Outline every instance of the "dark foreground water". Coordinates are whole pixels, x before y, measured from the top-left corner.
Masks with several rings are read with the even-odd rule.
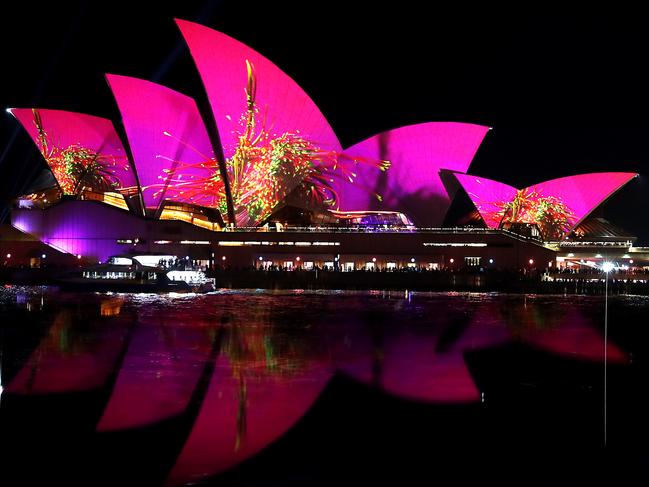
[[[2,393],[0,400],[0,485],[182,485],[186,484],[244,486],[456,484],[491,485],[589,485],[639,483],[649,481],[649,409],[645,391],[649,386],[649,299],[644,297],[609,297],[607,364],[607,444],[604,448],[604,297],[599,297],[385,292],[227,292],[196,296],[67,294],[47,288],[1,288],[0,293],[0,337]]]

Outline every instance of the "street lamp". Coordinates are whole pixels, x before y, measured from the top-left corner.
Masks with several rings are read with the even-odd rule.
[[[605,305],[604,328],[604,446],[606,446],[607,440],[607,357],[608,325],[607,315],[608,308],[607,304],[608,292],[608,280],[609,274],[614,268],[614,263],[607,261],[602,264],[602,269],[605,274]]]

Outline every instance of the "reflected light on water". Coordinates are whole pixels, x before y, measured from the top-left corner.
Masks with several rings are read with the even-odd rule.
[[[48,325],[8,378],[3,375],[2,349],[0,349],[0,392],[4,398],[69,394],[81,391],[102,391],[101,411],[92,427],[99,435],[126,430],[136,433],[176,418],[185,418],[187,427],[172,463],[168,466],[166,484],[172,486],[201,481],[225,471],[256,454],[289,431],[309,410],[335,373],[341,373],[389,395],[424,403],[454,405],[485,403],[485,392],[479,389],[467,363],[467,354],[517,343],[581,362],[603,361],[603,336],[593,321],[575,303],[554,297],[372,292],[300,292],[221,291],[207,295],[78,295],[3,289],[0,301],[25,313],[25,302],[43,301],[37,312]],[[607,352],[610,362],[627,365],[627,353],[609,340]]]

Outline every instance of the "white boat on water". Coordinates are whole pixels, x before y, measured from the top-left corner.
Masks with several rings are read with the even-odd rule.
[[[204,269],[193,265],[186,259],[182,259],[172,255],[162,255],[140,254],[138,255],[123,255],[111,257],[106,263],[85,267],[63,275],[57,279],[57,283],[65,289],[96,291],[125,292],[209,292],[215,290],[215,280],[206,276]]]

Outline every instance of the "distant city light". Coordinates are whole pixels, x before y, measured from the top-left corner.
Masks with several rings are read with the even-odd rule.
[[[631,264],[635,263],[634,262],[633,259],[630,259],[629,262]]]
[[[226,260],[226,256],[222,256],[221,260],[222,258],[222,261],[224,261]]]
[[[606,273],[607,273],[611,272],[614,268],[614,264],[611,262],[604,262],[602,265],[602,270]]]
[[[297,259],[296,260],[299,262],[301,259],[299,256],[295,258]]]
[[[534,264],[534,260],[533,259],[529,259],[529,261],[528,261],[530,265],[533,265]]]
[[[376,262],[377,259],[374,257],[372,258],[372,262]]]
[[[259,261],[263,261],[263,257],[261,255],[258,259]]]
[[[81,259],[82,258],[81,254],[77,254],[77,259]]]
[[[494,261],[491,257],[489,260],[490,265],[491,263],[492,265]]]
[[[45,259],[46,258],[46,254],[42,254],[41,258]]]
[[[13,254],[9,253],[5,256],[9,259],[10,257],[11,259],[11,255]]]
[[[454,263],[454,259],[452,257],[450,260],[451,265],[452,264]]]
[[[409,260],[413,263],[415,262],[415,258],[414,257]]]

